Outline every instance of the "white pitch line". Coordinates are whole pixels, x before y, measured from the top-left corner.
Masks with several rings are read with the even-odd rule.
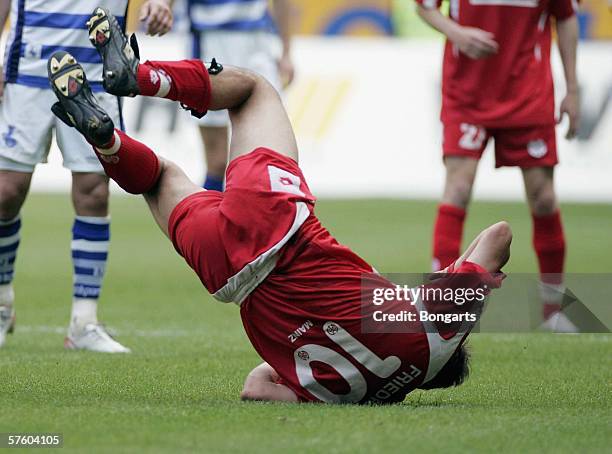
[[[131,329],[132,328],[116,329],[107,327],[109,333],[115,336],[124,336],[172,338],[194,336],[202,335],[204,330],[163,329],[159,330]],[[522,333],[475,333],[471,335],[484,335],[491,336],[491,341],[501,343],[506,342],[525,341],[525,335],[538,334],[537,342],[554,342],[558,336],[549,336],[553,333],[529,332]],[[15,328],[15,332],[65,334],[68,328],[64,326],[34,325],[23,325],[17,324]],[[576,336],[577,339],[606,343],[612,341],[612,335],[601,333],[584,333]]]
[[[153,330],[131,329],[120,329],[122,330],[112,329],[107,327],[107,329],[111,335],[116,336],[156,337],[183,337],[200,335],[202,332],[175,329],[171,330]],[[68,329],[64,326],[32,325],[21,325],[17,324],[14,332],[19,333],[23,332],[28,333],[42,333],[65,334]]]

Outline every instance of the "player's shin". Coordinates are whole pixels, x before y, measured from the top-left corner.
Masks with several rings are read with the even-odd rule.
[[[145,194],[154,188],[159,178],[160,172],[160,161],[154,152],[147,146],[133,139],[120,130],[116,130],[109,143],[101,147],[93,147],[107,175],[116,182],[125,191],[132,194]]]
[[[20,241],[20,234],[21,224],[20,215],[14,218],[5,221],[0,219],[0,304],[12,304],[12,289],[8,290],[11,287],[14,275],[14,266]]]
[[[147,61],[138,65],[137,76],[138,87],[141,95],[159,97],[177,101],[196,113],[203,115],[207,112],[211,99],[211,85],[209,71],[200,60],[184,60],[172,62]]]

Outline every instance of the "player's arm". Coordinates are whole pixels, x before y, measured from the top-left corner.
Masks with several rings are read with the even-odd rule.
[[[173,18],[172,7],[175,0],[146,0],[142,5],[140,9],[139,18],[140,21],[146,23],[147,34],[153,36],[157,35],[161,36],[167,33],[172,28],[173,22]]]
[[[499,48],[498,44],[495,40],[493,34],[478,28],[461,26],[453,20],[441,13],[437,5],[429,5],[430,2],[425,2],[421,0],[417,0],[417,10],[420,17],[429,25],[446,36],[450,41],[456,45],[459,51],[471,58],[476,59],[485,58],[497,53]]]
[[[280,76],[284,86],[289,85],[293,80],[295,71],[291,56],[291,36],[292,36],[290,19],[291,17],[291,9],[289,0],[274,0],[273,5],[273,11],[276,21],[282,43],[282,54],[278,63]]]
[[[212,97],[209,110],[218,110],[229,109],[232,126],[232,135],[230,149],[230,160],[250,152],[259,147],[265,147],[298,161],[297,145],[293,130],[279,94],[265,78],[248,70],[227,66],[220,74],[211,76]]]
[[[262,363],[253,370],[247,377],[241,395],[241,400],[270,401],[298,402],[298,398],[294,392],[286,386],[278,383],[279,376],[273,368],[268,363]]]
[[[572,139],[576,135],[580,122],[580,111],[578,87],[578,83],[576,71],[576,61],[578,37],[578,22],[575,15],[572,15],[564,20],[557,19],[556,26],[558,38],[558,45],[563,65],[566,84],[566,95],[560,106],[559,122],[565,113],[569,118],[569,127],[566,136],[567,139]]]
[[[1,37],[7,22],[10,11],[11,4],[11,0],[2,0],[0,3],[0,37]],[[0,101],[3,95],[4,85],[4,69],[0,61]]]

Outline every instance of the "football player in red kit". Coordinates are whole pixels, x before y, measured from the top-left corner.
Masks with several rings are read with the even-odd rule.
[[[313,214],[315,202],[298,165],[298,152],[293,131],[278,93],[261,76],[236,68],[224,68],[214,61],[207,67],[199,59],[174,62],[139,62],[135,41],[129,43],[114,18],[106,11],[98,8],[89,22],[90,38],[104,60],[104,84],[107,91],[117,95],[157,96],[177,101],[199,115],[211,110],[229,109],[232,125],[231,153],[225,192],[207,191],[192,183],[179,168],[117,129],[92,96],[83,69],[69,53],[58,51],[50,57],[48,65],[50,83],[59,100],[52,109],[58,117],[81,132],[90,143],[108,175],[129,193],[143,194],[157,223],[214,297],[221,302],[237,302],[249,340],[265,362],[247,377],[242,397],[246,399],[340,403],[384,403],[401,401],[410,390],[459,385],[467,375],[467,357],[463,343],[472,325],[461,323],[450,331],[426,320],[421,328],[405,334],[361,329],[365,315],[361,304],[363,288],[392,288],[392,284],[373,272],[373,268],[346,247],[339,245]],[[502,277],[498,272],[508,259],[511,234],[507,223],[500,223],[486,229],[447,271],[448,287],[465,287],[480,291],[498,287]],[[435,308],[419,300],[413,307],[431,313]],[[397,312],[398,306],[393,304],[380,312]]]
[[[533,244],[538,260],[541,277],[541,293],[545,326],[552,330],[572,331],[576,328],[560,313],[565,252],[565,240],[553,181],[554,167],[557,163],[553,82],[550,61],[551,39],[551,23],[555,23],[560,53],[564,67],[567,93],[560,107],[561,113],[569,116],[568,140],[573,138],[579,125],[578,87],[575,68],[578,31],[574,0],[450,0],[450,18],[438,11],[442,0],[417,0],[420,17],[448,37],[444,54],[442,91],[443,154],[446,171],[445,188],[434,227],[433,270],[444,268],[459,256],[464,223],[479,160],[490,138],[495,142],[496,166],[516,166],[521,168],[528,201],[533,220]]]

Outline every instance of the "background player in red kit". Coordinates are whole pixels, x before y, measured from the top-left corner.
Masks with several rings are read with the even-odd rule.
[[[118,130],[92,97],[82,68],[70,54],[60,51],[50,56],[48,68],[51,85],[60,102],[53,106],[54,114],[80,131],[92,145],[107,174],[126,191],[144,196],[156,221],[217,300],[239,304],[243,324],[253,346],[266,362],[248,376],[242,398],[251,399],[340,403],[395,402],[417,387],[425,389],[461,384],[467,373],[467,356],[462,344],[469,331],[464,325],[449,333],[430,329],[412,333],[363,332],[361,297],[364,275],[368,275],[366,286],[390,287],[391,283],[372,273],[372,267],[337,241],[323,228],[314,214],[315,201],[297,164],[298,154],[294,134],[278,93],[261,76],[236,68],[222,68],[214,61],[207,69],[200,60],[140,63],[134,41],[131,48],[113,16],[98,7],[89,23],[90,38],[103,57],[106,90],[117,95],[159,96],[178,101],[199,114],[211,110],[229,109],[233,129],[226,192],[206,191],[191,182],[176,165],[158,158],[152,150]],[[450,280],[469,288],[498,287],[502,277],[496,274],[508,259],[511,234],[508,225],[502,222],[485,230],[449,270]]]
[[[449,18],[438,10],[442,0],[417,0],[420,17],[447,37],[443,67],[443,95],[441,119],[444,127],[443,150],[446,173],[445,188],[434,227],[433,270],[444,268],[459,256],[465,217],[479,160],[490,137],[495,141],[496,166],[519,166],[522,171],[527,197],[533,220],[533,244],[538,260],[542,284],[543,315],[548,329],[564,331],[576,329],[560,312],[565,254],[565,240],[553,181],[554,167],[557,163],[553,83],[550,64],[551,22],[556,24],[559,48],[564,67],[567,93],[560,107],[561,114],[569,115],[569,129],[565,138],[573,139],[579,124],[578,87],[575,68],[578,27],[573,0],[451,0]]]

